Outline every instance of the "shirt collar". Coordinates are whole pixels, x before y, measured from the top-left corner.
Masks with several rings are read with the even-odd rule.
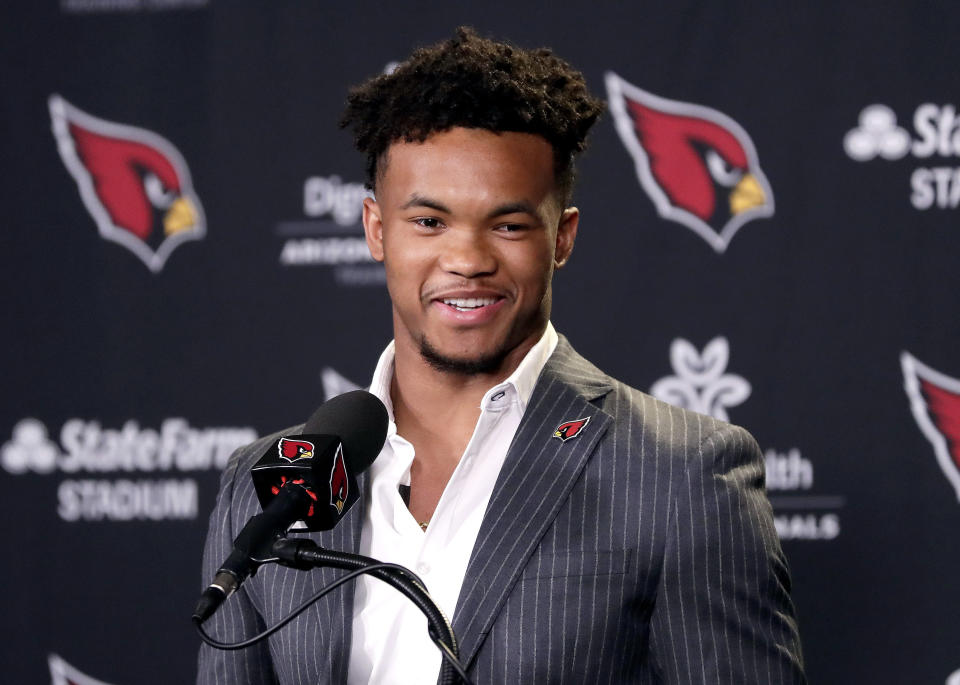
[[[487,409],[496,393],[511,390],[515,393],[521,412],[525,410],[540,374],[547,361],[554,351],[558,342],[558,336],[551,322],[548,321],[544,333],[536,344],[531,348],[511,375],[502,382],[492,387],[485,393],[481,406]],[[370,392],[379,398],[385,405],[389,418],[388,437],[397,433],[390,391],[394,368],[395,344],[392,339],[380,356],[371,383]]]

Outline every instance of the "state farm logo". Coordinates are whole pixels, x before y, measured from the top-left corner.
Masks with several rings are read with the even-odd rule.
[[[381,285],[386,281],[383,266],[374,261],[369,252],[364,236],[361,219],[363,199],[370,194],[361,183],[344,182],[338,175],[308,177],[304,182],[302,193],[303,201],[303,218],[278,222],[274,232],[283,239],[279,260],[284,267],[318,266],[332,269],[334,278],[339,285],[348,286]]]
[[[948,481],[954,488],[960,501],[960,380],[946,375],[922,363],[906,351],[901,356],[901,365],[904,376],[905,391],[910,401],[911,412],[924,435],[931,444],[938,463]]]
[[[681,224],[692,230],[720,253],[724,252],[739,229],[750,220],[774,215],[774,200],[771,188],[760,166],[753,142],[743,128],[727,115],[705,106],[663,98],[630,84],[612,72],[607,72],[606,81],[610,110],[619,136],[634,160],[637,174],[643,188],[653,201],[661,217]]]
[[[866,162],[877,158],[893,162],[908,157],[925,160],[934,157],[948,159],[960,156],[960,119],[954,106],[925,103],[917,107],[913,114],[913,134],[898,123],[896,113],[889,107],[882,104],[869,105],[860,112],[858,125],[846,133],[842,143],[846,154],[855,161]],[[917,166],[910,176],[910,202],[917,210],[940,209],[953,209],[960,205],[960,167],[943,165],[933,166]]]
[[[13,427],[10,440],[0,446],[0,466],[12,476],[90,473],[90,478],[66,478],[59,483],[57,513],[64,521],[194,519],[198,511],[198,485],[194,478],[157,477],[199,471],[222,470],[233,450],[255,440],[258,434],[251,428],[192,428],[182,417],[164,420],[159,430],[140,427],[136,421],[128,421],[119,429],[103,428],[99,422],[72,418],[63,424],[58,443],[51,439],[46,423],[34,418],[24,418]],[[105,474],[126,475],[112,479],[102,478]]]
[[[725,421],[729,420],[727,410],[740,405],[750,397],[752,387],[743,376],[726,372],[730,357],[729,341],[721,336],[709,341],[701,353],[691,342],[681,338],[674,339],[670,348],[670,360],[675,374],[658,379],[652,386],[649,393],[662,401]],[[844,506],[845,498],[841,496],[819,495],[810,492],[814,485],[814,464],[803,456],[799,448],[794,447],[785,451],[769,448],[764,452],[766,487],[774,512],[774,523],[779,537],[784,540],[832,540],[840,535],[840,517],[837,510]]]
[[[55,93],[49,97],[49,109],[58,151],[66,167],[76,182],[85,207],[96,223],[101,237],[125,247],[143,261],[152,272],[159,272],[173,251],[185,242],[202,238],[207,230],[202,206],[194,191],[188,167],[178,150],[168,141],[152,131],[98,118],[79,110]]]

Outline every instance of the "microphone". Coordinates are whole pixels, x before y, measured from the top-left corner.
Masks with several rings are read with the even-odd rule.
[[[302,434],[282,437],[271,445],[250,471],[263,512],[252,517],[235,539],[233,550],[218,570],[211,584],[203,593],[193,613],[193,621],[203,623],[262,563],[277,560],[272,544],[296,524],[302,529],[313,531],[329,530],[336,525],[359,498],[356,475],[366,470],[380,453],[386,438],[388,415],[383,403],[368,391],[356,390],[335,397],[321,405],[307,421]]]

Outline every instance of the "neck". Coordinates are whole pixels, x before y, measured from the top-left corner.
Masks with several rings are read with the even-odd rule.
[[[438,369],[424,359],[416,342],[407,335],[396,335],[394,369],[391,385],[391,395],[398,432],[425,432],[437,435],[456,433],[458,429],[469,437],[477,421],[483,396],[492,387],[510,376],[542,335],[542,330],[510,351],[497,370],[489,373],[464,374]]]

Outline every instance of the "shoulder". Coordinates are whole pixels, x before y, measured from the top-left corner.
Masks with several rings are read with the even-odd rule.
[[[671,461],[681,460],[689,466],[693,461],[708,464],[725,461],[732,456],[737,460],[757,461],[761,452],[753,437],[743,428],[713,417],[669,404],[610,376],[573,350],[568,341],[562,337],[548,365],[551,373],[592,400],[592,402],[613,419],[603,442],[616,445],[617,454],[669,456]]]

